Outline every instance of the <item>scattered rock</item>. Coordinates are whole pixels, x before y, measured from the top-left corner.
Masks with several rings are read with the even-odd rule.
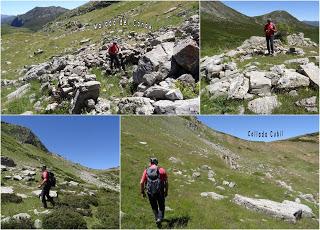
[[[34,222],[34,227],[37,229],[41,229],[42,227],[42,221],[40,219],[36,219]]]
[[[310,63],[299,66],[301,67],[301,73],[306,76],[309,77],[310,80],[319,87],[319,73],[320,71],[318,66],[317,66],[312,62]]]
[[[301,99],[300,101],[295,102],[296,105],[302,107],[303,107],[309,112],[318,112],[317,103],[317,98],[318,97],[314,96],[313,97]]]
[[[6,96],[7,100],[7,102],[10,102],[16,99],[20,98],[26,94],[29,90],[31,88],[31,84],[29,83],[26,84],[18,88],[13,92],[9,94]]]
[[[278,102],[277,97],[278,96],[265,96],[267,97],[257,98],[253,100],[248,103],[248,109],[253,112],[259,114],[271,114],[274,109],[280,106],[280,102]]]
[[[12,219],[13,218],[17,220],[28,219],[32,218],[31,217],[29,214],[25,213],[18,213],[20,214],[13,215]]]
[[[214,192],[203,192],[199,195],[201,195],[201,197],[210,197],[215,200],[221,200],[225,198],[225,196],[218,194]]]
[[[12,187],[11,186],[9,187],[1,186],[1,194],[13,194],[14,192]]]

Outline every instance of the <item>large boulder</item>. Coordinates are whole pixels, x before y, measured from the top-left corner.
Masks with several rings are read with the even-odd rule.
[[[262,95],[266,95],[270,94],[271,88],[271,81],[269,78],[265,77],[266,75],[266,73],[265,72],[253,71],[251,72],[246,73],[246,76],[249,77],[250,81],[250,92],[254,94]]]
[[[199,48],[197,44],[193,39],[188,38],[178,42],[174,47],[173,50],[173,57],[178,64],[183,68],[188,71],[194,76],[198,76],[199,72]]]
[[[72,105],[70,111],[70,113],[75,114],[80,114],[82,109],[86,106],[85,105],[86,100],[91,99],[93,99],[95,102],[98,99],[100,91],[100,82],[96,81],[87,81],[89,82],[84,82],[80,84],[73,99]]]
[[[158,101],[153,104],[154,105],[155,113],[158,114],[169,114],[184,115],[188,115],[199,114],[199,100],[200,99],[196,98],[195,99],[181,100],[174,101],[166,100],[162,100]]]
[[[52,71],[50,69],[50,64],[46,62],[38,65],[32,66],[26,73],[22,79],[25,81],[29,81],[41,78],[41,76]]]
[[[150,115],[154,113],[154,107],[152,106],[152,102],[153,102],[150,98],[140,97],[127,97],[125,98],[121,98],[118,104],[119,112],[121,114],[129,114],[146,115]]]
[[[233,200],[233,202],[248,209],[261,213],[263,213],[269,216],[277,218],[282,219],[289,222],[294,223],[302,217],[313,217],[314,215],[311,208],[306,205],[290,201],[285,200],[281,203],[270,200],[264,199],[256,199],[243,196],[236,194]]]
[[[230,88],[231,82],[229,78],[224,78],[220,79],[205,87],[206,90],[212,98],[216,98],[220,96],[227,96]]]
[[[244,98],[247,93],[249,89],[249,79],[246,78],[242,75],[240,75],[232,79],[229,90],[228,94],[228,98],[235,99],[244,99]]]
[[[257,98],[253,100],[248,103],[248,109],[253,112],[257,114],[271,114],[274,109],[280,106],[280,102],[278,102],[277,97],[277,96],[265,96],[267,97]]]
[[[320,71],[318,66],[317,66],[312,62],[304,65],[299,66],[301,67],[301,71],[300,72],[304,75],[308,77],[309,77],[310,80],[319,87],[319,73]]]
[[[160,86],[153,86],[149,88],[144,92],[144,96],[155,100],[166,100],[164,99],[173,100],[182,100],[183,98],[183,96],[180,90],[178,89],[172,89]]]
[[[278,81],[276,87],[280,89],[290,89],[304,86],[308,86],[310,82],[308,77],[305,76],[296,72],[288,70],[286,70],[284,74]]]
[[[7,100],[7,102],[10,102],[16,99],[20,98],[26,94],[29,90],[31,88],[31,84],[29,83],[26,84],[20,87],[13,92],[12,92],[6,96]]]

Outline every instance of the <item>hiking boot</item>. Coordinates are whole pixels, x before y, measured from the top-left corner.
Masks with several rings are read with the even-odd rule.
[[[157,225],[161,223],[161,219],[159,217],[156,221],[156,223]]]

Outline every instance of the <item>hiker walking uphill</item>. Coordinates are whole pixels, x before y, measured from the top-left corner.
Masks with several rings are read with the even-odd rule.
[[[40,188],[42,187],[41,195],[40,193],[42,203],[44,208],[47,208],[47,204],[46,199],[47,198],[54,207],[55,205],[55,203],[53,199],[50,195],[50,190],[53,185],[54,188],[56,181],[55,183],[55,178],[53,173],[49,172],[48,171],[46,167],[47,166],[42,166],[41,172],[42,170],[41,177],[42,180],[38,187]]]
[[[120,52],[120,48],[117,43],[116,41],[113,41],[111,45],[108,48],[108,52],[110,59],[110,68],[112,71],[114,67],[119,69],[121,68],[119,58],[118,56]]]
[[[264,26],[264,30],[266,38],[268,53],[268,55],[273,55],[274,53],[274,35],[277,30],[275,25],[272,21],[270,17],[268,20],[267,18],[267,24]]]
[[[149,167],[144,170],[140,183],[141,193],[144,198],[146,196],[145,191],[146,189],[149,200],[152,209],[155,217],[156,224],[159,226],[164,218],[165,210],[165,199],[168,194],[168,180],[166,172],[164,168],[158,167],[158,160],[155,158],[151,158]]]

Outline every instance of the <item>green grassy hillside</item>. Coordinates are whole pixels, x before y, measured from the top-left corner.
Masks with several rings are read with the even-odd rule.
[[[231,202],[235,194],[239,194],[250,197],[256,197],[268,199],[280,202],[284,200],[294,200],[298,192],[311,193],[316,197],[318,193],[318,141],[314,142],[301,140],[297,141],[279,141],[270,143],[252,142],[246,141],[224,134],[213,131],[190,117],[122,117],[121,124],[122,153],[121,164],[121,194],[122,228],[156,228],[148,200],[141,197],[139,183],[143,170],[147,167],[149,157],[154,156],[158,158],[160,166],[164,167],[167,171],[169,179],[169,194],[166,200],[166,206],[174,210],[166,212],[163,228],[303,228],[319,228],[319,223],[314,219],[303,219],[293,224],[245,209]],[[240,166],[240,170],[233,170],[217,155],[217,151],[212,145],[218,145],[235,153],[240,157],[237,162]],[[212,191],[228,197],[219,201],[201,197],[199,193]],[[290,193],[276,184],[275,180],[282,180],[293,186],[294,192]],[[199,168],[204,165],[208,165],[215,172],[215,184],[207,178],[208,171]],[[225,190],[220,190],[215,186],[223,186],[223,180],[236,182],[235,188],[225,187]],[[301,200],[306,204],[318,215],[318,205]],[[173,163],[169,160],[170,156],[179,159],[184,163]],[[201,173],[200,177],[192,179],[194,169]],[[273,177],[269,179],[265,175],[268,171]],[[182,175],[177,174],[178,171],[182,171]]]
[[[34,210],[40,212],[44,211],[41,201],[37,197],[32,194],[32,191],[38,190],[37,186],[40,180],[40,169],[42,165],[47,165],[48,169],[54,173],[57,179],[57,185],[53,190],[58,192],[58,198],[55,198],[57,206],[53,209],[48,209],[53,217],[57,219],[57,214],[66,208],[71,212],[81,213],[79,219],[83,219],[87,228],[119,228],[119,191],[116,189],[119,183],[119,169],[105,170],[96,170],[87,168],[78,164],[73,163],[56,154],[45,151],[32,143],[27,143],[21,142],[21,135],[13,132],[13,125],[9,125],[5,123],[1,123],[2,132],[1,133],[1,156],[10,158],[15,161],[16,167],[9,167],[1,173],[1,186],[12,187],[15,195],[19,193],[27,196],[27,198],[23,198],[21,202],[17,203],[7,198],[2,194],[2,199],[1,212],[2,218],[12,216],[19,213],[28,213],[31,217],[32,222],[37,219],[44,221],[46,214],[37,215]],[[33,179],[29,180],[14,180],[8,176],[20,175],[23,169],[35,168],[37,174]],[[71,180],[80,184],[77,186],[71,186],[65,183]],[[31,130],[19,126],[14,129],[26,132]],[[67,217],[61,219],[63,225],[71,221]],[[109,189],[108,186],[100,186],[100,182],[109,185],[115,189]],[[26,226],[14,224],[15,228],[26,228]],[[9,227],[5,223],[1,223],[3,229]],[[90,191],[95,195],[88,195]],[[49,202],[48,206],[51,207]]]
[[[254,17],[246,17],[238,12],[229,13],[232,9],[219,2],[206,2],[201,5],[201,13],[201,56],[211,56],[215,54],[223,53],[224,51],[233,49],[241,45],[243,41],[253,36],[264,36],[263,27],[266,21],[266,19],[270,17],[280,22],[279,31],[285,30],[291,33],[298,32],[303,32],[306,37],[310,38],[317,43],[319,42],[319,28],[305,24],[299,21],[291,15],[284,11],[276,11],[265,15]],[[211,4],[214,6],[219,4],[220,14],[218,15],[207,10],[207,9]],[[226,15],[226,18],[221,18],[220,15]]]

